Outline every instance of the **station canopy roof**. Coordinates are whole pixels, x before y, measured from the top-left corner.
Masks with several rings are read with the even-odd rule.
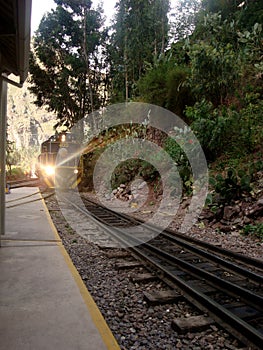
[[[12,73],[20,77],[20,83],[22,84],[26,79],[28,72],[28,61],[30,46],[30,31],[31,9],[32,0],[0,0],[0,74],[5,73],[8,75]]]

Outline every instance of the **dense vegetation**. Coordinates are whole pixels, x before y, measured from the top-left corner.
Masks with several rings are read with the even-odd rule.
[[[39,106],[45,105],[57,115],[57,125],[71,126],[89,112],[111,103],[130,101],[139,101],[157,104],[170,110],[178,115],[189,124],[196,134],[203,148],[209,162],[214,164],[213,169],[219,172],[231,166],[235,169],[214,178],[213,187],[228,199],[229,192],[225,193],[223,189],[231,183],[232,194],[250,190],[250,183],[262,167],[263,111],[263,39],[262,35],[263,11],[263,3],[259,0],[193,0],[182,0],[178,2],[177,8],[169,20],[170,0],[119,0],[116,5],[115,17],[110,28],[105,27],[101,8],[93,9],[91,0],[54,0],[58,7],[44,17],[34,38],[30,64],[32,91],[36,97],[35,103]],[[165,145],[167,152],[174,153],[174,145],[168,141]]]
[[[8,93],[7,114],[8,118],[7,133],[7,156],[6,160],[7,164],[7,174],[9,178],[11,174],[15,176],[19,176],[25,172],[29,173],[34,171],[34,166],[37,161],[37,157],[39,153],[39,145],[47,139],[53,132],[53,126],[56,122],[55,115],[49,112],[44,108],[39,108],[32,103],[34,96],[28,92],[28,83],[26,81],[21,89],[9,84]]]

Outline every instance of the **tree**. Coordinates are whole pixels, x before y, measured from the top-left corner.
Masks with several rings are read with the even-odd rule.
[[[201,0],[181,0],[177,2],[174,13],[172,13],[173,20],[171,26],[171,38],[172,42],[177,42],[188,37],[194,31],[198,17],[198,13],[200,12],[201,6]]]
[[[33,48],[30,59],[30,70],[32,87],[30,89],[36,96],[35,103],[39,106],[47,105],[50,111],[54,111],[57,115],[58,122],[57,126],[62,125],[71,126],[90,112],[106,104],[105,86],[107,82],[105,74],[101,73],[106,64],[104,43],[107,37],[106,31],[102,30],[103,20],[101,13],[103,9],[99,8],[96,10],[92,9],[90,0],[55,0],[57,5],[56,9],[44,16],[33,40]]]
[[[158,105],[168,109],[184,119],[185,117],[184,111],[186,106],[193,104],[193,100],[190,89],[185,83],[190,73],[190,68],[183,64],[179,65],[177,64],[177,60],[171,54],[162,57],[155,62],[155,63],[138,82],[138,89],[141,100],[147,103],[150,103]]]
[[[152,22],[154,30],[154,53],[155,57],[157,57],[164,53],[166,48],[168,44],[168,37],[170,26],[169,27],[168,17],[168,13],[170,10],[170,1],[164,0],[160,0],[156,1],[152,1],[152,15],[151,13]]]
[[[238,12],[237,17],[239,21],[240,28],[244,30],[246,29],[249,30],[253,27],[255,23],[263,24],[263,2],[260,0],[254,0],[248,1],[248,0],[246,2],[246,6],[241,7],[243,9]]]
[[[220,13],[208,13],[203,17],[203,21],[199,23],[188,43],[188,52],[190,60],[191,73],[188,80],[189,85],[194,93],[197,103],[192,107],[187,107],[186,116],[192,121],[191,127],[196,132],[209,160],[214,160],[224,152],[235,152],[240,156],[241,152],[251,154],[255,149],[256,141],[262,139],[260,128],[262,128],[262,85],[263,68],[262,61],[262,25],[256,22],[250,30],[241,31],[240,23],[232,18],[224,19]]]
[[[15,142],[9,141],[7,137],[6,150],[6,167],[7,165],[9,175],[13,174],[12,173],[12,165],[15,165],[17,160],[14,155],[15,149]],[[8,138],[8,135],[7,136]]]
[[[250,30],[256,22],[261,24],[263,20],[263,2],[260,0],[202,0],[202,7],[205,13],[209,12],[212,13],[220,13],[222,15],[222,19],[239,19],[240,29],[246,29]]]
[[[133,96],[138,79],[145,73],[147,64],[153,62],[155,56],[158,56],[165,51],[168,43],[168,14],[170,6],[169,0],[120,0],[116,5],[116,10],[115,19],[112,27],[113,31],[110,44],[109,51],[111,62],[111,74],[113,85],[113,100],[118,101],[127,100]]]
[[[243,0],[203,0],[202,2],[202,6],[206,12],[210,12],[214,13],[221,12],[222,15],[224,19],[228,17],[233,15],[238,9],[238,5],[242,4]]]
[[[224,103],[228,95],[237,85],[241,72],[241,67],[242,59],[238,47],[238,37],[236,23],[235,21],[223,20],[221,14],[217,13],[215,14],[208,14],[203,17],[202,22],[199,23],[189,42],[188,49],[188,53],[191,64],[191,74],[189,79],[189,83],[194,93],[197,100],[205,99],[212,102],[215,107]]]

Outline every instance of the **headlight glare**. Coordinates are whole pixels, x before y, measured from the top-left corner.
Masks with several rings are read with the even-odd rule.
[[[46,166],[45,169],[46,174],[49,176],[56,174],[55,173],[55,167],[51,166]]]

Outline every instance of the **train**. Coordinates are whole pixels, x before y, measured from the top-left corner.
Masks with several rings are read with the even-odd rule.
[[[36,174],[42,182],[44,182],[46,186],[50,188],[73,189],[77,188],[83,177],[83,163],[82,156],[80,156],[80,145],[73,134],[69,132],[64,132],[53,135],[47,140],[41,144],[41,148],[36,167]]]

